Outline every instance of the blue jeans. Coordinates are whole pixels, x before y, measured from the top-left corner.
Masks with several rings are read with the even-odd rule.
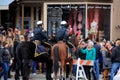
[[[4,80],[7,80],[8,78],[9,65],[9,63],[7,62],[3,62],[2,66],[4,70],[3,72],[0,72],[0,80],[3,75],[4,75]]]
[[[77,65],[73,65],[72,68],[72,73],[75,77],[76,75]]]
[[[36,73],[36,68],[37,64],[34,60],[32,68],[32,73]]]
[[[110,76],[110,80],[113,80],[113,77],[116,75],[117,71],[120,67],[120,63],[116,63],[118,62],[112,64],[112,66]]]
[[[99,80],[99,60],[97,60],[99,59],[95,60],[94,65],[95,76],[97,80]]]

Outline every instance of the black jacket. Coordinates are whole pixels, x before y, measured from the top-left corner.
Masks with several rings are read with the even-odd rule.
[[[9,62],[11,57],[10,52],[9,54],[9,50],[4,48],[4,52],[2,54],[2,58],[3,62]]]
[[[120,46],[116,46],[116,47],[112,49],[112,55],[111,56],[113,64],[115,62],[119,62],[120,64]]]
[[[96,48],[96,59],[99,59],[102,55],[100,51],[100,49],[101,49],[99,45],[95,42],[94,45],[95,50]]]
[[[62,40],[67,41],[69,36],[68,32],[66,27],[62,26],[61,28],[58,28],[56,36],[57,41]]]
[[[34,36],[32,40],[34,40],[45,41],[43,40],[47,41],[48,39],[47,35],[44,30],[40,27],[36,27],[34,31],[33,30]]]

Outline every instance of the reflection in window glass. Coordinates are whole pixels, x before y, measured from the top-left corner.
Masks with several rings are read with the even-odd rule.
[[[110,40],[110,10],[111,12],[110,8],[111,9],[110,5],[88,5],[88,10],[87,21],[88,25],[87,23],[87,28],[89,32],[87,33],[92,34],[94,34],[94,38],[98,38],[101,39],[106,38],[104,39]]]
[[[87,4],[68,4],[70,5],[66,4],[61,5],[57,4],[59,5],[48,5],[47,8],[47,19],[48,25],[47,25],[48,34],[51,35],[51,36],[56,34],[56,30],[60,27],[61,27],[60,23],[63,19],[64,20],[68,22],[68,27],[72,29],[72,33],[76,35],[77,34],[79,34],[84,38],[88,37],[92,39],[96,39],[98,38],[100,40],[104,38],[108,40],[110,40],[110,20],[111,12],[110,14],[111,9],[111,5],[106,5],[92,4],[88,4],[87,9],[87,16],[86,13],[86,6]]]
[[[61,27],[60,22],[63,20],[67,21],[68,25],[68,27],[72,28],[72,32],[75,34],[79,34],[84,36],[85,38],[85,10],[86,6],[83,4],[78,4],[80,5],[76,4],[72,4],[70,5],[48,5],[48,18],[47,16],[48,20],[47,18],[48,22],[48,34],[50,35],[54,35],[56,34],[56,30],[60,27]]]

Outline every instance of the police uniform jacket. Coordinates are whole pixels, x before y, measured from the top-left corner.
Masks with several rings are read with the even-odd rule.
[[[58,28],[56,36],[58,42],[60,40],[65,40],[66,41],[68,39],[69,35],[67,30],[66,27],[62,26],[61,28]]]
[[[46,34],[44,30],[40,27],[36,27],[34,31],[33,30],[34,36],[34,38],[32,39],[36,40],[40,40],[41,41],[46,40],[47,42],[48,39]]]

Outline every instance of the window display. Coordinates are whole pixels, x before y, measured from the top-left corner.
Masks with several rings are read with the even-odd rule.
[[[81,4],[82,5],[78,4],[80,5],[74,4],[75,5],[70,4],[72,5],[48,5],[48,34],[51,36],[55,35],[56,33],[57,28],[62,26],[60,26],[60,22],[63,20],[67,21],[68,25],[68,27],[72,28],[72,33],[76,34],[85,35],[85,5]]]
[[[87,30],[89,35],[92,35],[92,39],[96,39],[97,38],[102,39],[102,38],[98,36],[101,35],[99,32],[103,32],[104,37],[103,35],[102,37],[108,40],[110,40],[110,16],[111,6],[109,5],[95,5],[91,4],[90,6],[89,4],[87,9],[88,11],[87,15],[88,13],[87,18]]]
[[[82,36],[83,38],[87,38],[89,35],[92,37],[90,38],[95,40],[97,38],[101,39],[104,38],[108,40],[110,40],[110,20],[111,12],[110,14],[111,9],[111,5],[94,4],[62,4],[63,5],[59,4],[55,5],[54,3],[54,5],[50,4],[51,5],[47,5],[47,22],[48,24],[47,25],[48,33],[51,37],[52,36],[56,34],[56,30],[60,27],[61,27],[60,22],[63,20],[67,21],[69,29],[70,29],[70,33],[73,34],[78,34]],[[99,33],[102,32],[102,34]],[[87,7],[85,6],[87,5]],[[103,36],[100,36],[101,35]]]

